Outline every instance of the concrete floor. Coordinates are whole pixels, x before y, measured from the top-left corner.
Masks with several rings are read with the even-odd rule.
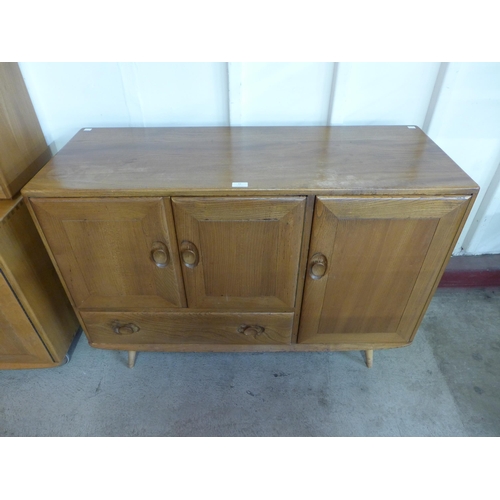
[[[438,289],[413,344],[406,348],[375,352],[373,369],[367,369],[361,352],[246,354],[139,353],[135,369],[126,368],[126,353],[91,349],[82,335],[68,364],[54,369],[11,371],[0,371],[0,436],[500,436],[500,288],[485,289]]]

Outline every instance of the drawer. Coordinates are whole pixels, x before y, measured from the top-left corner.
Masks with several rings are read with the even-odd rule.
[[[97,344],[133,345],[160,344],[220,344],[225,345],[290,344],[294,313],[234,313],[200,312],[184,313],[168,312],[80,312],[90,341]]]

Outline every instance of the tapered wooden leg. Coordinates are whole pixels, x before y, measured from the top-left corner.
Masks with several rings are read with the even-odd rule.
[[[366,355],[366,364],[368,368],[371,368],[373,365],[373,350],[367,350],[365,351]]]
[[[128,366],[129,368],[133,368],[134,367],[137,353],[137,351],[128,351]]]

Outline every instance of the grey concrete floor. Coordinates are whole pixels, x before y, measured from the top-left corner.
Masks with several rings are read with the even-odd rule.
[[[135,369],[127,369],[125,352],[98,350],[90,348],[82,335],[69,363],[56,369],[0,371],[0,436],[500,436],[500,288],[485,289],[438,289],[413,344],[409,347],[375,352],[373,369],[366,369],[362,352],[304,353],[203,354],[197,353],[139,353]]]

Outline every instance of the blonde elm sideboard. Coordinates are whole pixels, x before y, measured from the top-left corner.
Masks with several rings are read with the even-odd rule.
[[[133,366],[137,351],[260,351],[363,350],[371,367],[373,350],[405,346],[411,344],[478,192],[478,187],[422,130],[412,126],[370,126],[366,127],[256,127],[83,129],[22,189],[32,215],[91,346],[129,351],[129,366]]]

